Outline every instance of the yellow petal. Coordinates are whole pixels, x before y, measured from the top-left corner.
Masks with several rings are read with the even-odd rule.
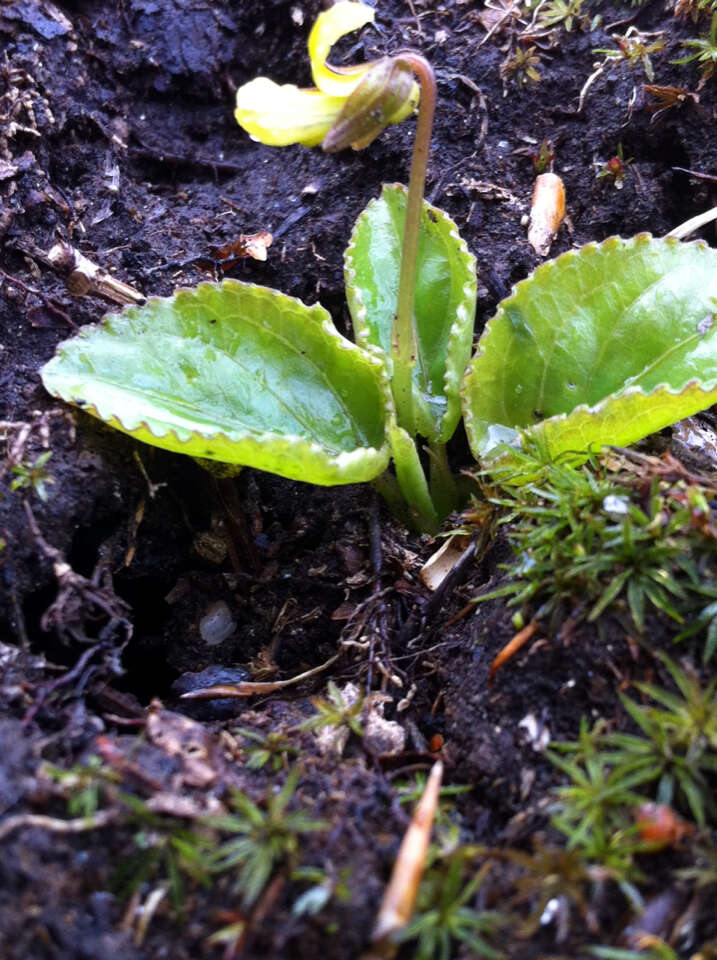
[[[362,3],[349,0],[341,0],[319,15],[309,37],[308,46],[313,78],[317,87],[326,94],[332,96],[348,96],[353,90],[370,64],[364,64],[351,67],[332,67],[326,62],[331,48],[338,39],[374,20],[375,12],[373,8]]]
[[[310,147],[320,144],[338,117],[344,102],[344,97],[331,97],[318,90],[300,89],[294,85],[280,85],[264,77],[260,77],[239,88],[237,92],[235,116],[239,124],[256,140],[268,145],[281,146],[297,143]]]

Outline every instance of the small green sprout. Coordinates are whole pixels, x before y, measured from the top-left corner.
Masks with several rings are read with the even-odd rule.
[[[435,831],[442,847],[455,848],[457,844],[460,831],[460,823],[453,804],[453,798],[471,792],[471,785],[447,785],[440,788],[434,817]],[[424,792],[428,775],[418,772],[412,780],[397,784],[397,794],[399,803],[408,806],[411,810],[415,808]]]
[[[474,866],[475,854],[471,847],[460,847],[453,852],[441,857],[427,869],[419,889],[413,920],[400,934],[400,942],[416,940],[413,956],[414,960],[447,960],[456,955],[456,944],[461,944],[474,956],[488,960],[504,960],[506,955],[494,945],[502,928],[508,925],[508,918],[497,911],[481,909],[478,905],[481,888],[492,865],[489,861],[476,871]]]
[[[248,748],[249,758],[247,762],[247,768],[254,770],[258,770],[269,764],[270,769],[275,772],[280,769],[288,767],[288,757],[298,755],[299,750],[291,741],[288,736],[280,731],[270,732],[265,734],[244,728],[238,728],[238,733],[246,739],[253,741],[255,745]]]
[[[646,801],[646,794],[635,792],[636,787],[654,779],[650,771],[630,769],[628,765],[618,766],[612,763],[613,758],[603,747],[606,734],[606,722],[600,719],[590,731],[586,718],[582,717],[577,742],[556,744],[548,752],[548,758],[571,780],[570,784],[555,789],[557,800],[553,822],[568,838],[568,849],[589,847],[593,850],[605,847],[614,831],[626,827],[626,811]]]
[[[427,777],[426,773],[418,772],[411,781],[399,784],[397,788],[399,803],[407,805],[412,808],[418,803],[426,787]],[[441,803],[445,801],[450,806],[447,799],[469,793],[473,788],[469,785],[459,785],[442,786],[439,791],[439,806],[436,812],[435,819],[436,824],[440,824],[442,817]]]
[[[603,734],[601,740],[608,749],[607,758],[617,776],[638,775],[643,783],[657,783],[656,798],[658,803],[673,806],[679,801],[687,807],[699,825],[717,821],[717,804],[713,792],[713,779],[717,771],[717,677],[703,689],[695,675],[681,670],[663,654],[661,659],[678,689],[677,695],[651,684],[635,683],[636,688],[644,695],[657,702],[658,706],[641,706],[623,695],[621,699],[624,707],[641,731],[642,736],[619,733]]]
[[[717,0],[675,0],[674,7],[674,16],[685,18],[689,16],[695,24],[704,12],[717,10]]]
[[[351,893],[349,881],[353,872],[353,867],[345,867],[338,871],[331,866],[327,871],[316,867],[303,866],[294,870],[291,876],[292,881],[309,882],[313,884],[295,900],[292,906],[292,913],[293,917],[308,916],[316,916],[334,898],[341,903],[346,903],[350,899]]]
[[[652,115],[651,124],[658,124],[668,111],[690,104],[699,105],[699,95],[681,87],[644,84],[641,90],[654,99],[645,103],[645,107]]]
[[[76,765],[67,770],[51,764],[43,764],[42,772],[59,785],[67,800],[67,811],[72,816],[93,817],[102,804],[108,785],[120,783],[120,776],[102,763],[99,757],[91,756],[86,763]]]
[[[615,63],[626,62],[631,69],[641,65],[649,81],[653,83],[655,78],[653,65],[650,56],[664,49],[665,43],[664,35],[660,32],[654,33],[641,33],[634,27],[630,27],[623,36],[616,34],[611,37],[616,44],[618,48],[594,49],[593,52],[604,55],[607,63]]]
[[[46,774],[59,784],[67,799],[69,813],[90,818],[100,809],[115,806],[121,814],[116,821],[133,829],[133,850],[123,857],[111,880],[111,888],[124,899],[149,881],[168,882],[173,909],[178,912],[183,905],[185,880],[207,887],[216,875],[236,872],[235,890],[242,895],[243,908],[248,908],[256,901],[276,869],[286,869],[292,876],[299,868],[301,836],[326,829],[327,823],[310,817],[305,809],[291,809],[300,773],[297,767],[290,771],[282,788],[278,790],[268,783],[264,804],[257,805],[241,792],[233,790],[229,796],[230,814],[214,816],[195,816],[192,826],[188,827],[183,818],[157,814],[150,809],[145,801],[123,789],[120,775],[96,758],[66,771],[46,764]],[[345,875],[341,873],[333,880],[324,876],[323,881],[339,897],[343,895]]]
[[[48,486],[54,484],[54,480],[46,471],[46,465],[52,454],[51,450],[37,456],[34,461],[23,461],[13,464],[10,469],[15,478],[11,483],[10,488],[13,491],[28,489],[32,489],[43,502],[47,501],[49,497]]]
[[[620,142],[617,147],[617,151],[615,155],[605,162],[600,163],[596,163],[596,179],[610,179],[617,190],[622,189],[626,180],[629,171],[628,165],[632,163],[632,158],[624,159],[622,143]]]
[[[214,848],[210,853],[207,864],[211,872],[224,872],[237,869],[236,891],[241,894],[244,907],[249,907],[255,902],[278,867],[284,867],[290,871],[296,867],[300,849],[300,839],[303,834],[326,830],[326,822],[312,819],[304,809],[289,810],[300,774],[299,768],[293,768],[281,790],[277,792],[269,784],[263,809],[242,793],[233,790],[229,799],[234,812],[226,815],[207,818],[208,825],[234,836]]]
[[[631,903],[640,909],[643,903],[635,883],[643,877],[635,863],[635,854],[650,848],[637,838],[637,829],[630,819],[630,811],[645,801],[645,795],[634,790],[652,779],[648,771],[612,768],[609,757],[601,741],[604,731],[604,722],[599,721],[591,732],[583,717],[577,743],[556,743],[547,756],[570,779],[570,783],[555,790],[556,799],[552,807],[552,824],[567,837],[569,851],[577,851],[583,862],[593,870],[595,877],[613,881]]]
[[[312,697],[312,702],[318,713],[302,723],[300,729],[306,731],[311,731],[326,727],[332,727],[338,729],[344,728],[363,738],[363,730],[360,720],[365,700],[360,695],[354,702],[348,702],[343,693],[332,680],[328,682],[328,698],[324,700],[317,697]]]
[[[673,61],[674,64],[683,64],[694,62],[699,66],[701,78],[697,89],[701,89],[707,81],[717,74],[717,11],[712,15],[710,34],[705,34],[695,39],[683,41],[684,46],[691,48],[694,52],[683,58]]]
[[[640,838],[634,815],[635,809],[651,798],[664,805],[681,800],[700,825],[714,823],[717,810],[713,794],[714,777],[717,772],[717,678],[703,689],[694,676],[681,670],[664,655],[661,658],[679,690],[679,696],[650,684],[635,684],[639,691],[657,702],[658,706],[643,707],[624,697],[623,704],[642,735],[609,732],[606,721],[600,719],[590,731],[583,717],[577,742],[556,744],[547,755],[570,779],[570,783],[557,789],[552,822],[568,838],[568,849],[577,851],[595,879],[602,877],[614,881],[633,904],[639,907],[640,897],[634,882],[641,880],[634,856],[655,849],[649,840]],[[707,861],[692,878],[709,885],[714,879]]]
[[[122,899],[127,898],[149,880],[168,882],[172,906],[177,914],[185,903],[185,877],[195,884],[207,887],[211,886],[211,873],[209,859],[215,842],[212,836],[198,829],[189,829],[182,821],[172,817],[158,815],[149,810],[144,800],[123,791],[121,801],[128,810],[128,822],[135,830],[133,838],[134,852],[123,858],[112,877],[111,886]]]
[[[537,150],[530,154],[535,175],[537,176],[547,171],[551,170],[556,154],[554,145],[552,141],[544,138],[541,142]]]
[[[504,81],[513,79],[520,88],[541,81],[541,76],[537,68],[540,62],[540,55],[536,52],[537,48],[533,45],[526,48],[517,45],[512,56],[507,57],[500,66],[500,73]],[[504,95],[508,94],[504,86]]]
[[[571,32],[575,21],[585,21],[589,22],[589,18],[585,18],[582,10],[585,0],[549,0],[549,2],[540,5],[539,14],[534,26],[541,31],[548,31],[562,24],[567,32]]]
[[[199,825],[194,829],[187,827],[183,819],[158,814],[150,810],[145,801],[124,789],[121,774],[105,765],[97,756],[91,756],[85,764],[78,764],[67,770],[48,764],[43,765],[43,772],[59,785],[60,792],[66,796],[68,813],[91,820],[99,810],[116,808],[118,812],[117,822],[132,830],[132,849],[123,855],[120,863],[112,875],[109,885],[118,897],[127,899],[146,882],[155,881],[168,884],[172,909],[178,914],[184,905],[185,880],[207,887],[211,881],[208,857],[216,841],[213,836]]]

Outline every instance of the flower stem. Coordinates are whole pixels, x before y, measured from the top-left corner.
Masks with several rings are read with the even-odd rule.
[[[399,424],[411,435],[415,436],[412,390],[412,374],[416,359],[416,342],[413,313],[420,224],[431,133],[436,101],[436,84],[434,72],[426,59],[414,51],[400,51],[397,57],[411,67],[418,77],[421,87],[421,96],[408,191],[396,316],[393,323],[391,349],[393,364],[393,390]]]

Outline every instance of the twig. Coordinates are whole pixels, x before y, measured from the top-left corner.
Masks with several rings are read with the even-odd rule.
[[[369,528],[370,556],[373,573],[376,578],[380,576],[382,569],[383,557],[381,537],[380,515],[378,495],[374,493],[369,515]]]
[[[0,824],[0,841],[6,837],[15,830],[29,827],[42,829],[61,834],[74,834],[102,828],[119,820],[121,816],[121,811],[115,808],[96,812],[93,816],[67,820],[34,814],[20,814],[9,817]]]
[[[588,91],[592,85],[604,72],[609,62],[606,60],[596,68],[593,72],[587,79],[580,92],[578,105],[576,113],[580,114],[583,108],[585,99]]]
[[[250,936],[252,932],[258,928],[275,905],[286,883],[286,876],[279,872],[265,889],[250,916],[246,928],[246,937]],[[231,955],[231,960],[241,955],[242,949],[245,945],[245,940],[238,950]]]
[[[24,507],[28,526],[37,545],[44,556],[52,562],[54,574],[58,582],[58,592],[56,600],[44,613],[40,622],[43,630],[56,629],[62,639],[71,638],[82,642],[89,639],[72,624],[91,617],[97,619],[97,610],[109,617],[109,623],[100,636],[101,641],[105,630],[110,636],[117,627],[122,627],[127,642],[131,637],[133,629],[128,617],[131,610],[130,606],[113,592],[110,584],[103,585],[100,581],[103,573],[110,575],[99,564],[94,570],[92,580],[76,573],[66,561],[61,551],[49,544],[42,535],[29,503],[25,502]]]
[[[505,12],[493,25],[477,45],[477,49],[483,46],[495,33],[499,31],[502,26],[509,17],[513,16],[513,8],[508,8]]]
[[[673,166],[672,170],[685,173],[696,178],[713,182],[717,182],[717,176],[704,173],[677,166]]]
[[[408,646],[420,636],[429,621],[440,609],[448,592],[456,587],[466,576],[471,564],[475,560],[480,561],[488,548],[492,534],[493,526],[489,517],[483,524],[479,532],[418,614],[412,612],[399,631],[396,642],[398,647]],[[446,626],[450,625],[461,616],[456,616]]]
[[[418,33],[422,39],[424,35],[421,25],[420,20],[414,5],[413,0],[407,0],[407,3],[415,21]]]
[[[135,946],[141,946],[146,936],[152,919],[161,902],[168,892],[168,887],[160,885],[152,890],[137,911],[139,919],[138,919],[134,942]]]
[[[341,654],[337,653],[319,666],[288,679],[269,682],[253,682],[249,681],[237,684],[221,684],[190,691],[181,695],[181,699],[241,698],[251,696],[271,693],[298,683],[315,675],[327,669],[337,661]]]
[[[647,5],[646,3],[645,5],[637,9],[637,11],[628,17],[619,20],[606,25],[602,28],[605,32],[609,32],[622,26],[633,23],[644,11]]]
[[[26,284],[21,280],[0,269],[0,275],[9,283],[17,287],[27,294],[35,296],[39,298],[47,310],[64,321],[70,326],[74,328],[77,326],[66,312],[55,303],[53,299],[47,296],[40,291]]]
[[[67,289],[72,296],[83,296],[87,295],[100,296],[120,305],[145,304],[146,297],[133,287],[117,279],[106,270],[85,257],[79,249],[60,241],[47,252],[46,260],[63,278]]]
[[[233,210],[240,213],[249,214],[251,211],[232,200],[226,196],[220,195],[219,199]]]
[[[78,677],[84,670],[87,664],[94,654],[101,648],[101,644],[95,644],[82,654],[73,668],[54,680],[41,687],[33,704],[26,713],[22,722],[23,727],[27,727],[50,694],[60,687],[68,684]]]
[[[709,210],[702,213],[686,221],[669,232],[666,236],[679,239],[685,238],[703,226],[717,219],[717,207],[714,207]]]
[[[227,545],[230,558],[236,573],[241,575],[247,568],[253,573],[259,569],[259,560],[254,542],[250,532],[243,506],[239,498],[236,487],[235,477],[228,478],[215,478],[215,483],[218,496],[224,510],[229,534]]]
[[[276,240],[285,234],[312,209],[308,206],[301,206],[295,211],[288,215],[277,228],[273,233],[274,240]]]
[[[130,154],[164,164],[181,165],[209,169],[214,173],[218,172],[227,173],[236,173],[245,172],[245,165],[194,156],[181,155],[153,147],[144,143],[134,130],[132,134],[140,147],[129,146]]]
[[[523,646],[532,638],[539,628],[539,623],[535,620],[533,620],[516,634],[509,643],[504,646],[495,657],[491,665],[489,675],[489,681],[492,682],[496,673],[508,660],[512,659]]]

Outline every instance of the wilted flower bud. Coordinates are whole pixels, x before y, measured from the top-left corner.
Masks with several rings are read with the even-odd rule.
[[[368,145],[386,125],[399,122],[411,114],[418,104],[419,89],[408,66],[397,56],[359,65],[332,66],[327,59],[333,44],[344,35],[374,20],[375,12],[372,6],[350,0],[339,0],[318,16],[309,38],[308,45],[315,88],[301,89],[291,84],[280,85],[265,77],[258,77],[238,89],[235,115],[238,122],[254,139],[266,144],[280,146],[297,143],[311,148],[322,143],[325,150],[335,151],[350,146],[358,149]]]
[[[371,65],[344,104],[340,113],[322,143],[322,148],[327,152],[335,152],[350,146],[357,150],[365,147],[373,141],[386,126],[399,122],[414,112],[418,104],[418,88],[414,80],[412,69],[399,56],[382,58]]]

